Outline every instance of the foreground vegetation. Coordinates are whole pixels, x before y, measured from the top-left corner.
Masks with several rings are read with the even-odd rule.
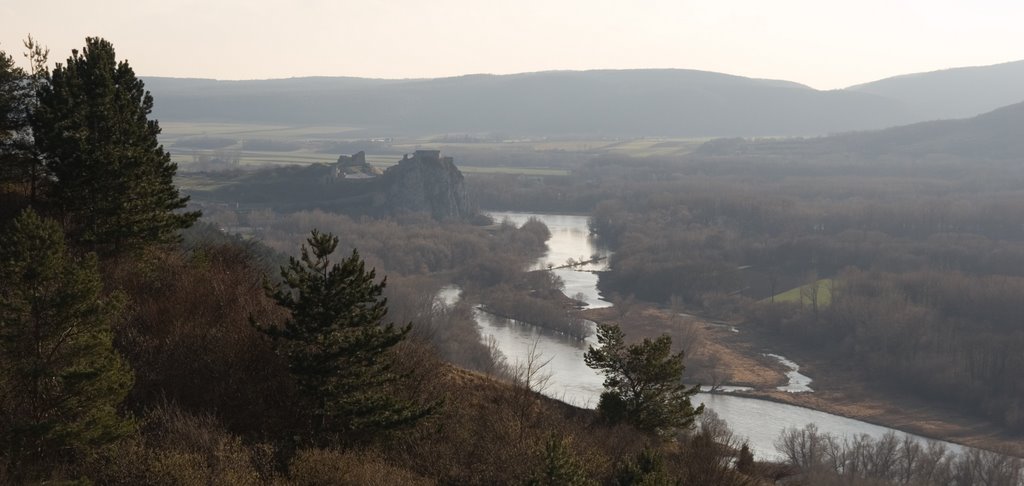
[[[988,484],[1012,485],[1024,480],[1024,464],[1019,460],[995,453],[977,450],[956,454],[940,443],[931,443],[924,445],[909,437],[900,438],[891,432],[875,440],[865,435],[844,439],[819,430],[812,424],[802,429],[787,429],[777,441],[777,448],[786,456],[787,462],[800,468],[803,472],[799,478],[799,484],[828,485],[859,484],[872,485],[963,485]]]

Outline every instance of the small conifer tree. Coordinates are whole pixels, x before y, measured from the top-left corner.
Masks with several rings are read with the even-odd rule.
[[[525,484],[532,486],[583,486],[597,484],[588,478],[584,467],[571,450],[571,442],[565,438],[560,437],[552,433],[545,442],[540,470]]]
[[[394,392],[404,375],[397,371],[397,357],[393,348],[403,340],[411,329],[411,324],[400,327],[384,322],[387,311],[387,300],[381,296],[386,281],[375,282],[375,270],[367,270],[357,251],[338,263],[332,263],[329,257],[336,249],[338,237],[314,231],[301,250],[301,259],[291,258],[289,264],[281,270],[282,284],[267,291],[280,306],[290,311],[291,317],[281,325],[265,325],[254,321],[255,326],[274,340],[277,352],[287,361],[288,367],[311,406],[310,429],[314,442],[330,442],[334,438],[346,441],[359,440],[378,432],[411,424],[433,411],[432,405],[422,405],[398,397]]]

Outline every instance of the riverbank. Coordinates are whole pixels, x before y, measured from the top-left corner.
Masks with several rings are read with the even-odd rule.
[[[599,323],[619,323],[630,339],[652,338],[667,332],[672,338],[677,350],[686,350],[687,378],[705,385],[728,385],[752,387],[751,391],[739,392],[734,395],[794,405],[901,430],[921,436],[1024,457],[1024,438],[1011,435],[985,420],[970,416],[952,408],[927,402],[896,390],[883,390],[868,383],[855,370],[844,369],[826,356],[819,356],[755,330],[740,328],[735,332],[727,326],[712,324],[695,316],[682,317],[677,313],[643,304],[632,304],[629,309],[597,309],[586,311],[586,318]],[[812,393],[792,393],[775,390],[786,382],[785,369],[777,360],[767,357],[767,353],[781,354],[798,363],[802,373],[812,377]]]
[[[714,326],[692,316],[682,316],[667,310],[643,304],[631,304],[630,308],[612,307],[597,309],[589,309],[583,312],[584,317],[597,323],[615,323],[620,325],[630,341],[648,338],[652,339],[667,333],[672,339],[674,351],[684,351],[686,367],[685,380],[710,387],[725,385],[750,387],[756,389],[771,389],[786,384],[785,368],[777,361],[756,350],[752,344],[736,339],[737,334],[722,326]]]
[[[771,390],[757,390],[743,394],[752,397],[805,407],[905,431],[918,435],[1016,456],[1024,458],[1024,437],[1011,435],[989,421],[967,414],[952,407],[930,402],[901,391],[877,386],[865,380],[856,370],[844,368],[828,357],[798,349],[746,331],[749,340],[756,340],[781,352],[801,365],[801,371],[813,378],[814,393],[788,393]]]

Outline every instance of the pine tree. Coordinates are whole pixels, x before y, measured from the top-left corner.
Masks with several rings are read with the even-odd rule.
[[[23,70],[15,65],[12,57],[4,51],[0,51],[0,150],[6,153],[8,146],[16,136],[20,128],[20,108],[22,104],[21,90],[24,84],[25,74]]]
[[[696,386],[688,388],[682,382],[683,366],[683,353],[671,354],[671,337],[664,335],[654,340],[645,339],[640,343],[626,346],[621,329],[615,325],[599,325],[597,331],[599,347],[591,346],[584,356],[585,362],[589,367],[600,370],[605,376],[604,385],[605,390],[599,398],[598,412],[606,420],[612,423],[627,422],[644,431],[658,433],[668,433],[672,430],[691,427],[695,419],[703,410],[703,404],[695,409],[690,402],[690,397],[700,389]]]
[[[131,423],[117,415],[117,407],[126,396],[133,382],[132,374],[113,347],[111,325],[120,307],[119,298],[104,298],[95,256],[79,261],[69,256],[59,227],[55,222],[42,219],[30,210],[24,210],[0,237],[0,454],[6,457],[10,469],[21,474],[44,461],[53,461],[69,454],[91,451],[118,438],[131,430]]]
[[[736,463],[736,467],[737,471],[747,474],[753,473],[754,461],[754,457],[747,443],[745,441],[739,450]]]
[[[289,369],[311,406],[310,431],[315,442],[330,442],[333,437],[348,441],[362,439],[377,432],[409,425],[430,413],[434,407],[399,398],[393,392],[403,376],[397,370],[393,347],[400,343],[411,329],[411,324],[396,329],[394,323],[384,323],[388,302],[381,296],[386,282],[375,283],[375,270],[367,271],[357,251],[335,265],[328,258],[336,249],[338,237],[314,231],[301,250],[301,261],[291,257],[289,265],[281,269],[283,284],[267,291],[278,304],[290,311],[291,316],[282,326],[253,324],[273,338],[278,353],[286,359]]]
[[[26,71],[16,66],[11,56],[0,50],[0,197],[16,202],[19,196],[30,204],[35,203],[38,190],[44,178],[42,165],[34,149],[29,122],[29,117],[34,108],[35,92],[46,77],[46,63],[49,52],[29,36],[24,45],[28,51],[25,55],[29,61],[31,69]],[[12,213],[2,212],[0,218],[13,218],[21,204],[9,204],[7,209],[14,209]]]
[[[19,142],[20,136],[27,124],[24,119],[25,89],[26,73],[14,64],[13,57],[0,50],[0,191],[5,194],[13,189],[6,185],[19,182],[21,178],[21,163]]]
[[[32,118],[32,127],[36,145],[54,179],[51,197],[68,224],[69,238],[106,255],[124,253],[150,244],[175,241],[178,230],[190,226],[199,216],[198,212],[179,212],[189,199],[180,195],[173,182],[176,167],[157,139],[160,129],[157,121],[147,119],[153,108],[153,99],[126,61],[116,62],[113,45],[103,39],[89,37],[81,54],[76,49],[65,65],[57,64],[48,83],[43,84],[37,95],[38,105]]]
[[[552,433],[546,441],[540,470],[526,484],[530,486],[583,486],[597,483],[588,478],[584,467],[571,451],[570,441]]]
[[[672,479],[666,468],[663,456],[656,449],[646,448],[637,454],[635,460],[628,460],[618,465],[613,484],[617,486],[667,486],[681,483]]]

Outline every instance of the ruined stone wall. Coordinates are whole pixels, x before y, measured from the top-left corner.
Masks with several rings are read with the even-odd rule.
[[[440,157],[438,151],[417,151],[412,157],[403,159],[400,163],[389,168],[383,176],[387,189],[387,202],[393,212],[429,212],[435,219],[462,219],[468,217],[471,212],[463,175],[455,165],[450,157]]]

